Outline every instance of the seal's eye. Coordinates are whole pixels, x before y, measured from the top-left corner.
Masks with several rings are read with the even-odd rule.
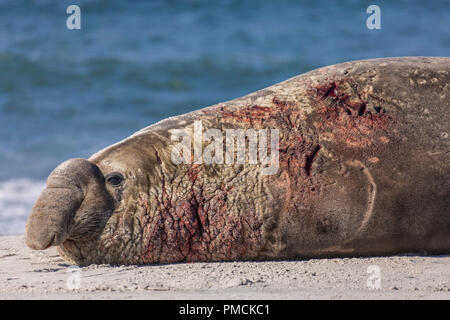
[[[120,173],[114,173],[116,172],[108,174],[105,178],[106,182],[112,185],[113,186],[118,186],[123,182],[124,178]]]

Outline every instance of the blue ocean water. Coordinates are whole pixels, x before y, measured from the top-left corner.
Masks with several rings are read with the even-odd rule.
[[[0,0],[0,234],[22,234],[28,212],[52,169],[67,158],[85,157],[161,119],[241,96],[296,75],[322,66],[358,59],[394,56],[450,56],[450,1],[309,1],[287,0],[276,1],[186,0],[137,1],[89,0],[52,1]],[[67,30],[66,25],[66,7],[76,3],[81,9],[81,30]],[[369,30],[366,26],[366,8],[373,3],[381,8],[381,30]]]

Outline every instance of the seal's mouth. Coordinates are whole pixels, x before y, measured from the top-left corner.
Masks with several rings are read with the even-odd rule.
[[[67,240],[60,235],[61,234],[55,233],[50,239],[46,245],[39,246],[39,245],[34,244],[34,248],[33,249],[41,250],[45,250],[53,246],[57,246],[60,245],[66,241]]]

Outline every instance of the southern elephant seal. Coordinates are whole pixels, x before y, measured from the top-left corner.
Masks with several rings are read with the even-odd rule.
[[[356,61],[320,68],[243,97],[159,122],[95,154],[90,159],[71,159],[58,166],[49,176],[47,186],[34,205],[26,227],[26,242],[32,249],[45,249],[54,244],[66,260],[83,265],[93,263],[129,264],[168,263],[184,261],[215,261],[382,255],[401,253],[450,253],[449,149],[450,58],[405,57]]]

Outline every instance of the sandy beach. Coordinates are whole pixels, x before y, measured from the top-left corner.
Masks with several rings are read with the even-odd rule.
[[[22,236],[1,236],[0,241],[0,299],[450,299],[450,256],[416,256],[412,255],[369,258],[317,259],[297,261],[241,262],[213,263],[185,263],[165,265],[126,266],[93,265],[77,269],[67,264],[58,254],[55,248],[44,251],[32,251],[25,246]],[[368,273],[369,266],[373,266],[369,270],[379,270],[380,289],[369,288],[367,282],[375,273]],[[373,288],[378,282],[369,282]]]

